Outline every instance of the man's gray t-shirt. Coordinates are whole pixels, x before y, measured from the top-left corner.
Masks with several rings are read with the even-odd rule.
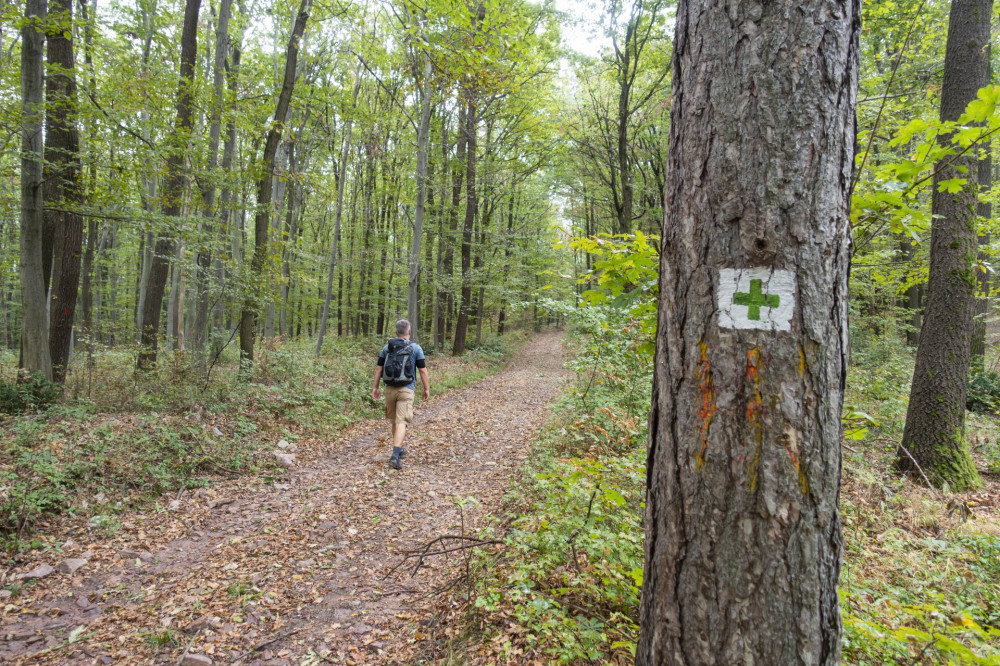
[[[414,381],[409,384],[405,387],[415,391],[416,368],[426,368],[425,356],[423,351],[419,344],[410,342],[413,350],[410,358],[411,368],[410,368]],[[388,352],[388,343],[381,350],[378,361],[378,366],[384,366],[386,357]]]

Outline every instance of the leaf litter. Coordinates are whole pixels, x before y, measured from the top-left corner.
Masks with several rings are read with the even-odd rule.
[[[173,664],[190,657],[206,657],[216,664],[404,664],[424,652],[448,607],[426,596],[453,579],[463,560],[460,550],[426,558],[417,569],[396,565],[429,542],[446,535],[477,535],[497,509],[548,413],[548,405],[566,381],[559,335],[540,334],[500,373],[421,405],[407,439],[409,451],[401,473],[387,468],[390,446],[384,421],[357,423],[331,442],[305,437],[297,439],[296,464],[273,479],[242,478],[182,493],[167,506],[124,514],[115,535],[64,548],[63,556],[87,555],[87,563],[70,575],[52,574],[23,585],[18,596],[0,601],[0,662],[43,664]]]

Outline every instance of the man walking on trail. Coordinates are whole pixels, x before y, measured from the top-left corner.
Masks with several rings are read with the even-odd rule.
[[[386,417],[392,425],[393,452],[388,464],[395,469],[401,469],[401,462],[407,451],[402,445],[408,423],[412,423],[415,391],[415,376],[418,369],[423,387],[423,400],[429,399],[429,381],[424,352],[418,344],[410,341],[411,325],[407,320],[401,319],[395,325],[396,337],[389,340],[380,353],[374,375],[373,399],[380,400],[379,380],[385,381]]]

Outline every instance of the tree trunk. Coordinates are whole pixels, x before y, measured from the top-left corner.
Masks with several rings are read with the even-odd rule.
[[[193,123],[194,77],[197,54],[197,26],[201,0],[186,0],[181,42],[180,80],[177,95],[177,112],[176,125],[170,140],[170,152],[167,162],[167,171],[162,200],[162,214],[168,218],[177,218],[181,214],[185,189],[187,182],[184,166],[188,140]],[[148,281],[143,307],[141,338],[141,348],[138,358],[138,367],[144,370],[152,368],[156,363],[158,339],[163,296],[167,279],[170,260],[175,252],[175,245],[172,233],[168,231],[160,235],[156,240],[150,264]]]
[[[219,159],[218,155],[222,129],[221,120],[224,101],[225,63],[229,48],[228,27],[231,15],[232,0],[221,0],[220,4],[212,68],[214,99],[215,103],[210,113],[207,175],[201,189],[201,202],[203,222],[202,236],[204,240],[196,255],[196,300],[192,339],[192,346],[195,356],[195,363],[202,373],[206,372],[208,331],[209,325],[210,277],[212,262],[212,244],[215,239],[214,220],[218,214],[215,208],[216,188],[214,178]]]
[[[924,284],[913,284],[904,292],[905,306],[909,313],[909,326],[906,332],[907,344],[912,347],[918,347],[922,316],[922,298],[924,291]],[[916,254],[915,247],[908,236],[901,240],[901,250],[903,258],[908,262],[912,262]]]
[[[636,665],[832,665],[839,662],[841,626],[837,590],[842,541],[838,509],[841,413],[848,347],[849,192],[854,152],[860,9],[857,2],[822,0],[799,13],[779,4],[726,3],[721,0],[681,0],[677,12],[673,60],[673,88],[663,227],[657,343],[647,467],[646,553]]]
[[[981,486],[981,481],[970,457],[965,439],[966,399],[976,281],[975,271],[977,244],[976,210],[978,181],[966,175],[976,174],[979,156],[970,152],[939,164],[934,171],[932,202],[932,226],[927,301],[918,349],[902,443],[897,453],[897,462],[900,470],[925,474],[931,483],[959,492]],[[988,49],[992,0],[952,0],[945,58],[940,119],[953,122],[961,116],[969,102],[977,99],[977,90],[988,83]],[[939,191],[939,182],[954,178],[966,178],[966,185],[957,193]]]
[[[21,30],[21,44],[22,142],[21,159],[20,252],[18,264],[21,283],[22,314],[21,367],[29,373],[36,373],[51,381],[53,375],[49,343],[49,324],[46,309],[47,298],[43,270],[43,202],[42,187],[43,165],[43,140],[42,127],[44,115],[43,92],[43,70],[44,28],[47,8],[45,0],[27,0],[25,6],[25,22]]]
[[[630,156],[631,146],[629,142],[630,98],[631,88],[634,77],[630,70],[630,61],[634,55],[631,50],[632,42],[632,34],[638,27],[633,21],[628,21],[624,49],[617,52],[621,76],[619,83],[619,93],[617,119],[616,152],[618,173],[620,181],[621,193],[620,205],[617,209],[616,234],[629,234],[632,230],[633,200],[634,195]]]
[[[48,19],[47,38],[47,56],[50,70],[46,78],[46,95],[49,108],[45,136],[45,156],[48,174],[45,179],[44,196],[49,208],[45,216],[54,233],[49,342],[54,382],[63,383],[69,361],[82,258],[83,226],[81,216],[74,210],[82,201],[79,133],[77,127],[77,100],[74,52],[72,38],[72,0],[54,0]]]
[[[472,296],[471,273],[471,244],[473,227],[477,206],[476,170],[477,126],[478,121],[476,104],[472,92],[468,91],[468,103],[463,131],[465,135],[466,157],[466,206],[462,232],[461,261],[462,276],[461,297],[457,319],[452,354],[456,356],[463,354],[465,350],[468,325],[469,311]]]
[[[261,176],[257,184],[257,205],[254,228],[255,246],[251,266],[251,277],[258,282],[263,279],[263,269],[267,253],[267,242],[270,219],[275,157],[283,129],[282,119],[286,117],[295,81],[299,47],[309,15],[311,0],[301,0],[287,48],[283,82],[274,116],[275,120],[268,133],[261,161]],[[260,295],[264,285],[251,285],[242,309],[239,329],[241,366],[245,372],[249,372],[253,363]]]
[[[352,100],[352,111],[346,126],[344,140],[341,152],[341,160],[337,183],[337,200],[335,210],[335,219],[326,290],[319,325],[319,329],[315,354],[319,356],[321,351],[327,325],[333,286],[333,278],[339,255],[339,243],[341,231],[344,192],[347,164],[350,155],[353,118],[361,83],[360,64],[355,74],[355,82]],[[342,326],[340,300],[338,296],[338,336],[342,335]],[[342,294],[343,276],[341,272],[340,281],[340,289]]]
[[[979,248],[976,271],[978,291],[975,303],[971,349],[970,367],[975,371],[981,372],[984,368],[987,326],[991,308],[991,276],[983,267],[989,260],[988,250],[991,239],[989,232],[979,233],[978,240]],[[987,154],[978,164],[978,184],[981,195],[987,195],[992,186],[993,169],[991,155]],[[988,220],[992,214],[992,207],[989,200],[980,200],[977,204],[977,215],[980,220]]]
[[[409,266],[407,308],[408,318],[411,324],[411,340],[418,342],[419,327],[418,288],[420,269],[420,249],[427,192],[427,179],[431,108],[431,88],[432,66],[429,55],[423,53],[422,77],[420,82],[421,110],[417,131],[416,198],[412,239]]]

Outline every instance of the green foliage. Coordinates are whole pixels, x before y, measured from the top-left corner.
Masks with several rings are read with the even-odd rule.
[[[870,578],[861,571],[846,570],[840,594],[844,621],[844,658],[853,664],[866,665],[929,663],[948,663],[970,665],[1000,664],[1000,619],[996,605],[1000,598],[1000,588],[996,584],[1000,539],[983,535],[945,535],[939,538],[913,538],[895,527],[881,534],[881,547],[866,546],[864,566],[872,568],[876,574]]]
[[[489,628],[499,658],[509,663],[522,663],[521,657],[536,656],[553,663],[575,663],[601,660],[605,663],[631,663],[638,629],[636,622],[642,577],[646,418],[651,382],[651,355],[639,352],[644,335],[642,326],[616,327],[612,322],[622,311],[605,304],[566,310],[575,328],[572,340],[578,352],[569,363],[577,377],[558,407],[556,420],[545,429],[528,464],[525,478],[512,494],[529,502],[505,539],[507,548],[500,562],[484,568],[472,606]]]
[[[578,284],[590,284],[591,288],[581,294],[582,304],[586,306],[601,306],[616,314],[615,324],[627,319],[638,325],[645,339],[639,351],[648,356],[653,353],[656,324],[659,268],[658,237],[647,237],[639,230],[632,235],[618,235],[600,234],[589,237],[575,238],[568,244],[572,249],[589,254],[593,259],[592,268],[578,280]],[[585,326],[593,328],[595,321],[582,322]],[[603,322],[605,329],[609,322]]]
[[[1000,374],[992,369],[973,373],[969,380],[967,396],[967,409],[980,414],[991,413],[996,413],[1000,404]]]
[[[904,425],[909,385],[913,370],[912,350],[904,345],[899,329],[873,318],[855,317],[852,322],[852,362],[849,369],[845,414],[846,432],[841,510],[845,550],[840,589],[844,634],[844,662],[861,666],[928,664],[1000,664],[1000,587],[996,583],[1000,565],[994,518],[979,512],[965,524],[958,508],[963,498],[951,500],[899,476],[892,465]],[[985,427],[995,440],[995,424],[975,419],[969,429],[977,433]],[[865,429],[864,438],[850,438],[851,429]],[[1000,449],[992,443],[983,447],[987,452]]]
[[[48,381],[39,375],[33,374],[24,376],[19,381],[12,383],[7,382],[0,378],[0,414],[9,414],[14,415],[29,411],[43,410],[60,398],[62,389],[59,385]]]
[[[920,188],[930,182],[935,169],[943,162],[965,154],[980,144],[988,144],[991,137],[1000,130],[1000,115],[996,112],[1000,97],[1000,87],[991,85],[979,90],[977,99],[969,103],[964,114],[956,121],[943,121],[917,117],[899,129],[888,144],[890,148],[906,148],[906,153],[899,159],[882,161],[872,169],[872,174],[855,190],[852,201],[852,224],[872,232],[878,223],[895,233],[905,233],[918,243],[929,227],[930,215]],[[968,177],[957,177],[939,182],[939,191],[960,192],[967,186]],[[975,173],[970,176],[975,183]]]

